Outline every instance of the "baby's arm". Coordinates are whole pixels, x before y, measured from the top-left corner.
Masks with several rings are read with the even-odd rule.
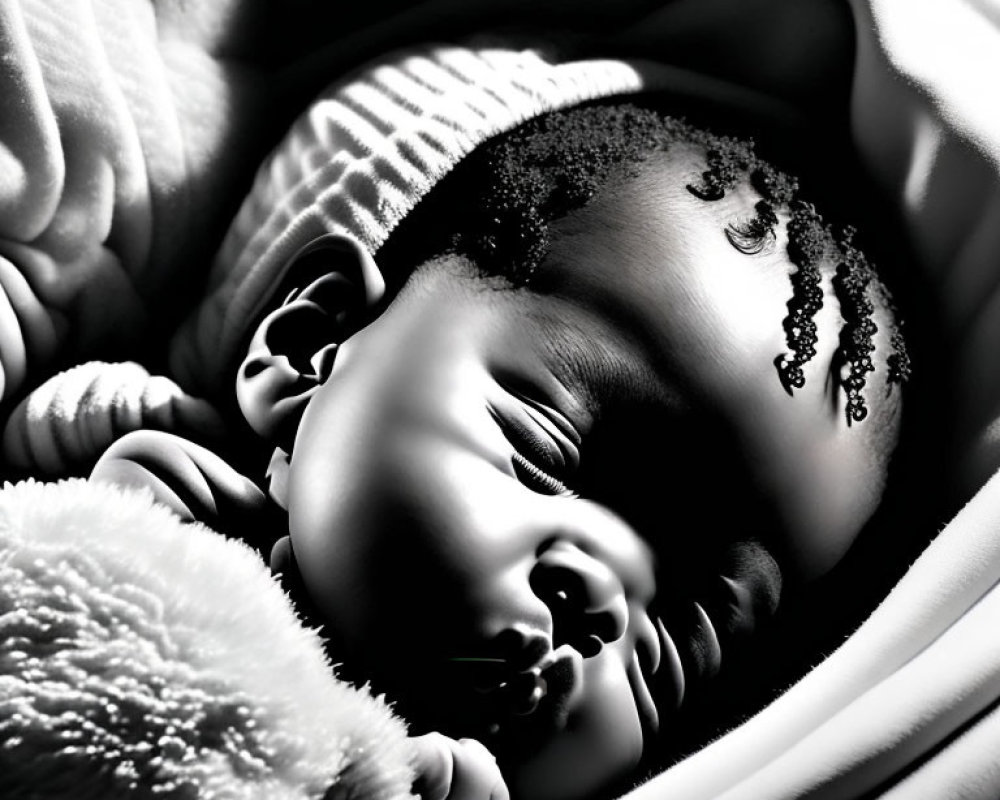
[[[423,800],[509,800],[509,793],[493,756],[482,744],[473,739],[455,740],[437,733],[431,733],[413,738],[416,749],[416,761],[417,777],[412,790]]]
[[[218,532],[246,537],[252,524],[260,521],[267,504],[265,495],[253,482],[237,472],[222,459],[205,448],[172,434],[159,431],[142,430],[131,433],[115,442],[101,457],[90,475],[91,481],[149,489],[159,503],[167,506],[183,520],[202,522]]]

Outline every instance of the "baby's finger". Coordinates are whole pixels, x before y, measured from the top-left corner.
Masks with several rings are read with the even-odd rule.
[[[454,756],[451,746],[455,742],[437,732],[412,738],[415,749],[415,766],[417,774],[412,789],[414,793],[424,800],[445,800],[449,797],[454,769]]]
[[[509,792],[495,759],[491,752],[477,740],[466,738],[452,744],[455,758],[451,792],[447,800],[509,800]]]
[[[471,739],[455,740],[437,733],[414,737],[417,776],[412,790],[424,800],[509,800],[509,793],[493,755],[478,741]]]

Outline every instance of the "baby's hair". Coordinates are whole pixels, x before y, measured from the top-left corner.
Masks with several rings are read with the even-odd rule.
[[[679,144],[691,145],[705,153],[707,169],[686,189],[705,202],[717,201],[735,186],[748,181],[761,196],[752,219],[726,227],[725,234],[732,247],[745,254],[759,253],[774,239],[779,208],[789,213],[787,253],[797,269],[790,276],[792,291],[784,326],[788,350],[774,359],[780,381],[789,394],[805,385],[804,366],[816,355],[816,316],[823,304],[821,265],[836,264],[833,286],[844,320],[837,356],[848,369],[845,385],[847,423],[863,421],[868,413],[862,391],[873,366],[876,303],[887,307],[895,318],[891,296],[865,255],[855,246],[852,227],[835,232],[812,205],[798,197],[798,181],[757,156],[753,140],[718,135],[674,117],[629,104],[587,106],[545,114],[487,142],[466,159],[444,183],[455,189],[435,192],[431,197],[462,198],[445,209],[430,202],[413,215],[426,242],[429,230],[446,225],[446,235],[435,239],[431,233],[426,258],[449,252],[469,258],[484,274],[502,276],[516,286],[528,286],[550,249],[553,222],[582,207],[612,183],[637,176],[648,158]],[[897,322],[890,337],[892,351],[887,360],[889,384],[905,382],[909,375],[911,362]]]

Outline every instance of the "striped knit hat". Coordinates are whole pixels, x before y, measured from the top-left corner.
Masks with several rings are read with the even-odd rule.
[[[615,60],[596,60],[553,63],[534,50],[437,47],[397,54],[329,87],[294,124],[284,139],[259,169],[254,186],[235,219],[213,264],[207,296],[176,335],[170,352],[173,375],[189,390],[211,396],[224,389],[243,353],[246,335],[270,300],[292,257],[305,245],[325,233],[350,237],[374,255],[401,219],[446,174],[481,142],[540,114],[595,99],[655,88],[674,88],[691,83],[691,75],[657,65]]]

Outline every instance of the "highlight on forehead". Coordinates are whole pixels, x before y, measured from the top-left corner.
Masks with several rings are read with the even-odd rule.
[[[834,271],[833,287],[843,318],[837,357],[847,374],[841,383],[847,396],[847,424],[864,420],[868,412],[863,391],[874,365],[875,308],[886,308],[890,319],[897,318],[891,297],[862,252],[854,244],[854,230],[834,232],[813,206],[798,197],[798,181],[757,156],[752,140],[718,135],[677,118],[628,104],[586,106],[543,115],[487,142],[464,161],[445,182],[449,206],[420,216],[419,227],[445,226],[427,257],[449,252],[466,257],[485,274],[501,276],[515,285],[526,286],[550,250],[551,223],[588,204],[604,188],[639,174],[650,157],[683,143],[704,154],[706,168],[688,190],[706,203],[721,199],[734,187],[748,183],[762,196],[751,219],[728,225],[724,233],[733,248],[752,256],[775,238],[779,210],[788,215],[788,257],[796,269],[790,274],[791,296],[783,323],[787,348],[773,359],[779,381],[789,394],[805,385],[804,366],[816,355],[816,315],[823,305],[822,270]],[[896,322],[887,359],[889,385],[905,382],[910,370],[909,356]],[[434,239],[425,229],[420,235]]]
[[[848,227],[835,234],[812,204],[799,199],[797,181],[756,156],[752,141],[722,138],[706,151],[706,168],[699,183],[687,186],[694,195],[706,201],[720,200],[734,186],[748,180],[763,199],[755,205],[755,217],[737,228],[727,227],[726,235],[731,244],[746,255],[760,252],[768,240],[774,240],[777,222],[776,207],[789,210],[787,255],[797,269],[790,275],[793,293],[787,304],[788,313],[783,322],[788,350],[773,360],[782,384],[789,394],[805,385],[804,365],[816,356],[817,332],[815,317],[823,305],[822,266],[834,263],[833,288],[843,321],[835,365],[847,365],[848,372],[841,382],[847,396],[845,412],[848,424],[863,421],[869,413],[863,393],[869,373],[874,372],[874,339],[878,329],[874,317],[877,304],[889,310],[894,328],[889,339],[892,351],[887,358],[889,385],[905,382],[910,375],[910,360],[889,293],[862,251],[854,245],[855,229]]]

